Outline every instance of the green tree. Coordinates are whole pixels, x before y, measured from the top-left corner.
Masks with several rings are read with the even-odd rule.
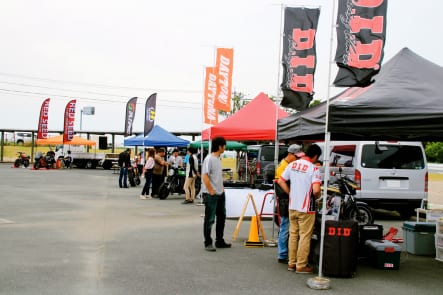
[[[429,143],[425,143],[425,151],[427,159],[429,162],[442,163],[443,161],[443,142],[427,142]]]

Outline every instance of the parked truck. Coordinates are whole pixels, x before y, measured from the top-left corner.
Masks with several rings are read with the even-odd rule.
[[[104,159],[105,155],[102,153],[91,153],[87,152],[86,146],[66,145],[57,145],[55,149],[56,159],[63,159],[67,154],[68,150],[71,151],[72,163],[75,167],[82,168],[94,169],[98,166],[100,161]]]

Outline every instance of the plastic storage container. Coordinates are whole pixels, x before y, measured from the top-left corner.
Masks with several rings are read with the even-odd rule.
[[[435,243],[436,223],[432,222],[404,222],[403,227],[403,233],[407,252],[412,254],[419,255],[435,255]]]
[[[389,269],[398,270],[400,266],[400,258],[401,248],[399,245],[387,240],[366,240],[365,243],[369,250],[371,260],[374,266],[381,269]]]

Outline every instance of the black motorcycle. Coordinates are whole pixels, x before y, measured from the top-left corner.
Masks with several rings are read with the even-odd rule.
[[[185,175],[186,173],[184,168],[178,167],[172,167],[168,169],[168,174],[164,183],[161,184],[158,191],[158,195],[159,199],[165,199],[171,194],[176,193],[183,194],[184,192],[183,187],[185,179]]]
[[[136,165],[134,164],[129,167],[128,168],[128,180],[131,186],[134,187],[141,184],[141,179]]]
[[[336,180],[327,186],[327,215],[337,215],[339,219],[348,219],[357,221],[359,225],[373,224],[374,220],[373,214],[371,209],[366,203],[355,199],[357,184],[345,175],[341,175],[341,168],[339,171],[339,176],[335,175]],[[318,206],[319,213],[321,213],[321,205]]]
[[[30,158],[26,153],[22,152],[18,152],[18,156],[14,163],[14,167],[18,167],[17,168],[22,166],[26,168],[28,167],[30,162]]]

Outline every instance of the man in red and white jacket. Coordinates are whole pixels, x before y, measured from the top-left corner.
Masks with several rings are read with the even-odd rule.
[[[321,177],[319,167],[315,165],[322,152],[320,147],[315,144],[311,144],[307,149],[304,157],[289,164],[278,180],[279,184],[284,191],[289,194],[289,209],[290,231],[288,249],[289,254],[288,271],[294,271],[298,273],[313,273],[313,267],[308,265],[308,258],[310,250],[310,243],[314,227],[315,217],[315,199],[321,196]],[[290,181],[290,189],[287,182]]]

